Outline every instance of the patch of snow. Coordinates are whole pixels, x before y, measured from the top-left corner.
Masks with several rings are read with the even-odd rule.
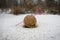
[[[15,16],[17,15],[7,14],[0,14],[0,40],[60,40],[60,15],[35,15],[35,16],[37,20],[37,27],[35,28],[25,28],[23,27],[24,23],[23,22],[20,24],[16,26],[16,24],[22,21],[23,21],[23,20],[26,15],[31,15],[29,14],[23,14],[19,15]]]

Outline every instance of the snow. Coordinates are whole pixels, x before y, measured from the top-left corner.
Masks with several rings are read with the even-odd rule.
[[[23,25],[24,25],[23,20],[26,15],[31,15],[29,14],[24,14],[16,15],[4,13],[0,13],[0,40],[60,40],[60,15],[35,15],[35,16],[37,20],[37,27],[35,28],[24,28]],[[18,22],[22,22],[18,25],[16,25],[16,24],[20,23]]]

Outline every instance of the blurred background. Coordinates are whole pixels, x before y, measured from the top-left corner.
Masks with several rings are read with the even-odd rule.
[[[11,9],[11,13],[16,14],[16,15],[19,14],[32,13],[37,13],[44,14],[42,13],[53,14],[60,14],[60,0],[0,0],[0,11],[1,9],[3,13],[4,9],[6,11],[10,9]]]

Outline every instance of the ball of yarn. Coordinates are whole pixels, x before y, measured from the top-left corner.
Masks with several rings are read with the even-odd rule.
[[[24,21],[24,25],[29,28],[32,28],[36,26],[36,20],[35,16],[31,15],[27,15],[26,17],[25,15]]]

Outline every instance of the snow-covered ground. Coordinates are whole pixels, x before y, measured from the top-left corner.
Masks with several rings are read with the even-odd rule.
[[[25,28],[23,27],[24,23],[23,25],[23,20],[26,15],[30,15],[28,14],[22,14],[15,16],[17,15],[7,14],[3,13],[3,15],[1,12],[0,17],[0,40],[60,40],[60,15],[35,15],[35,16],[37,20],[37,27],[35,28]],[[18,22],[22,22],[18,25],[16,25],[16,24],[20,23]]]

